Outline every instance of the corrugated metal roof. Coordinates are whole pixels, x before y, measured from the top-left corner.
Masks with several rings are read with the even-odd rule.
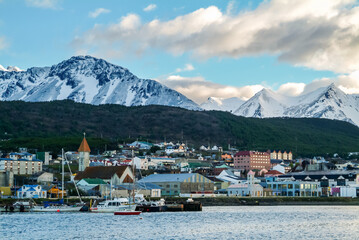
[[[187,179],[193,176],[195,176],[198,174],[196,173],[183,173],[181,174],[153,174],[146,177],[140,180],[139,182],[182,182]]]

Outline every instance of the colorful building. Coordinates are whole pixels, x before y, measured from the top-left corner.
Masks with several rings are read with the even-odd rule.
[[[248,170],[258,169],[259,170],[264,169],[268,170],[271,168],[270,155],[270,154],[266,152],[250,151],[240,151],[235,154],[234,159],[234,167],[235,169]]]

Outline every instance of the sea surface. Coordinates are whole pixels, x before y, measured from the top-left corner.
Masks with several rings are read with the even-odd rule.
[[[359,207],[355,206],[237,206],[233,207],[203,207],[203,212],[176,212],[154,213],[143,213],[138,216],[116,216],[112,214],[98,213],[14,213],[0,214],[0,239],[142,239],[254,239],[359,239]]]

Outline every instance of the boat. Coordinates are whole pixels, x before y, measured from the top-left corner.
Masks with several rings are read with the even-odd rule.
[[[128,199],[126,198],[115,198],[113,199],[107,200],[100,202],[96,205],[90,208],[91,213],[92,212],[103,213],[113,213],[117,211],[131,211],[136,209],[136,205],[134,203],[130,203]]]
[[[137,204],[136,210],[144,212],[163,212],[167,210],[167,206],[165,205],[165,201],[163,198],[158,201],[143,201]]]
[[[139,198],[140,199],[136,198],[135,189],[135,181],[134,164],[134,160],[133,149],[132,152],[132,164],[133,178],[134,176],[132,183],[132,198],[131,200],[133,201],[128,201],[129,203],[128,208],[124,208],[123,210],[117,211],[114,212],[114,215],[138,215],[142,212],[140,211],[136,211],[136,202],[141,201],[143,198],[143,196],[138,196]]]
[[[18,201],[11,205],[7,205],[1,208],[0,211],[1,212],[29,212],[33,206],[33,202],[31,201]]]
[[[75,212],[80,211],[83,206],[84,205],[65,205],[63,199],[61,199],[61,200],[53,202],[46,201],[43,206],[34,206],[31,210],[31,211],[36,212]]]
[[[62,197],[60,201],[54,202],[44,202],[44,206],[34,206],[31,210],[31,211],[36,212],[78,212],[83,208],[84,204],[82,201],[77,188],[77,186],[74,182],[75,188],[80,199],[80,204],[78,205],[68,205],[64,204],[63,193],[64,189],[64,162],[65,158],[64,154],[64,150],[62,148]],[[69,165],[68,160],[67,163],[69,170],[72,176],[72,174],[71,169]]]
[[[114,215],[137,215],[141,214],[141,211],[116,211],[115,210]]]

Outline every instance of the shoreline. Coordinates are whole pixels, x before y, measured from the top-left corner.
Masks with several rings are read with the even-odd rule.
[[[193,200],[201,202],[203,207],[212,206],[316,206],[314,205],[323,206],[331,206],[329,205],[338,206],[359,206],[359,198],[326,197],[264,197],[260,198],[242,197],[216,197],[214,198],[205,197],[201,198],[193,198]],[[17,201],[29,201],[29,199],[0,199],[0,206],[3,206],[15,203]],[[164,197],[166,203],[174,203],[184,202],[189,198],[173,197]],[[33,199],[37,204],[41,204],[44,201],[53,201],[56,199]],[[71,204],[79,201],[75,198],[65,199],[65,203],[67,202]],[[87,204],[89,204],[91,199],[89,198],[83,198],[82,200]],[[155,201],[161,198],[150,198],[149,201]]]

